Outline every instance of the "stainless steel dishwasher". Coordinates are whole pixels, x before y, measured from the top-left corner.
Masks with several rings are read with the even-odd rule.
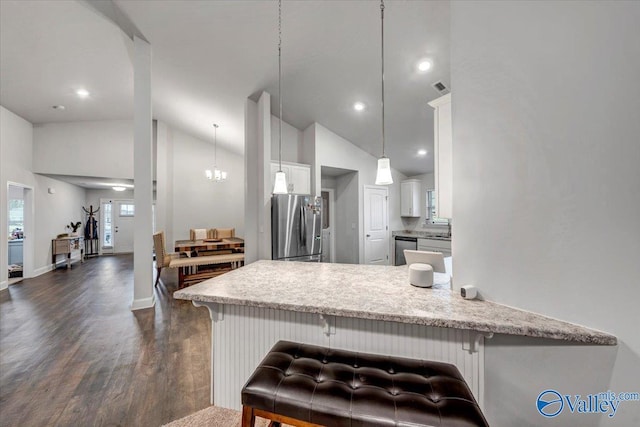
[[[413,250],[417,250],[417,237],[395,236],[395,261],[394,265],[398,266],[406,264],[405,256],[403,251],[406,249]]]

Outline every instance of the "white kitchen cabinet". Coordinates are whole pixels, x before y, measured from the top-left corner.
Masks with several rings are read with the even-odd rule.
[[[422,251],[439,252],[443,253],[443,257],[447,257],[451,256],[451,240],[428,239],[422,238],[417,238],[417,249]]]
[[[420,217],[422,209],[421,206],[421,181],[416,179],[401,181],[401,217]]]
[[[8,240],[8,265],[23,265],[23,239],[16,239],[14,240]]]
[[[447,94],[430,102],[429,105],[434,108],[434,173],[436,204],[436,217],[452,219],[452,123],[451,94]]]
[[[308,165],[288,162],[282,162],[282,170],[285,174],[289,193],[300,194],[311,194],[310,175],[310,166]],[[273,188],[275,181],[275,175],[279,168],[279,162],[271,161],[271,187]]]

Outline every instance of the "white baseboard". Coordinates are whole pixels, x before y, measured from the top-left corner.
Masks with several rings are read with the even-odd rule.
[[[53,270],[54,268],[52,264],[49,264],[47,265],[34,270],[33,273],[34,274],[30,277],[36,277],[46,273]]]
[[[0,291],[7,289],[8,289],[8,281],[4,281],[0,282]]]
[[[153,308],[155,304],[155,298],[156,297],[152,296],[148,298],[136,299],[133,300],[130,306],[131,311],[141,310],[142,309]]]

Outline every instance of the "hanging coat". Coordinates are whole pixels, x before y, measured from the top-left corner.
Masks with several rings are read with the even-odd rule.
[[[98,227],[97,220],[92,216],[90,216],[87,220],[84,231],[84,237],[86,240],[93,239],[98,239]]]

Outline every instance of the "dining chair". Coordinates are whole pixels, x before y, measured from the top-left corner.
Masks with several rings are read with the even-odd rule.
[[[190,229],[190,240],[203,240],[208,238],[207,231],[208,230],[203,228],[195,229],[191,228],[193,229]]]
[[[155,254],[156,262],[157,275],[154,287],[159,283],[160,277],[161,272],[164,267],[169,267],[171,260],[179,258],[179,253],[166,253],[165,246],[165,241],[164,232],[160,231],[153,235],[154,250]]]
[[[235,228],[216,228],[215,231],[215,238],[219,239],[236,237],[235,236]]]

